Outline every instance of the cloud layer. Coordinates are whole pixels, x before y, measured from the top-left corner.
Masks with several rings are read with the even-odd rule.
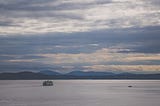
[[[126,28],[139,27],[156,26],[160,26],[160,7],[157,5],[160,4],[158,0],[149,0],[151,1],[143,0],[84,0],[86,1],[74,0],[37,0],[39,1],[32,0],[26,1],[28,0],[6,0],[4,1],[0,1],[0,10],[1,14],[0,19],[0,34],[3,35],[27,34],[39,34],[53,32],[64,32],[68,33],[77,32],[83,32],[102,29],[109,29]]]
[[[49,69],[64,72],[79,70],[88,71],[103,71],[126,72],[138,72],[159,73],[160,71],[160,33],[160,0],[84,0],[19,0],[1,0],[0,5],[0,71],[37,71]]]
[[[120,30],[117,32],[107,31],[94,32],[86,33],[60,34],[56,35],[22,36],[16,36],[10,37],[2,36],[0,40],[0,63],[1,71],[24,71],[28,70],[32,71],[36,71],[48,69],[64,72],[72,71],[76,70],[91,71],[103,71],[126,72],[130,71],[135,72],[152,72],[150,73],[156,72],[156,73],[160,71],[160,53],[159,46],[160,39],[158,35],[157,28],[146,28],[144,29],[140,29],[135,32],[134,33],[134,29],[126,30]]]

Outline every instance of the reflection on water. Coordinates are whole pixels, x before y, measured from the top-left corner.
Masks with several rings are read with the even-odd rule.
[[[54,82],[54,86],[42,86],[42,80],[32,80],[26,81],[22,80],[18,81],[11,80],[9,81],[0,81],[0,106],[160,106],[160,100],[159,102],[160,94],[160,81],[156,80],[56,80],[52,82]],[[128,87],[130,85],[133,87]]]

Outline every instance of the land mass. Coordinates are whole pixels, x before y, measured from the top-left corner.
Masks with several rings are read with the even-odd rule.
[[[141,74],[127,73],[123,73],[117,74],[110,72],[97,72],[91,71],[87,72],[79,71],[75,71],[64,74],[52,71],[46,70],[45,71],[35,72],[29,72],[29,71],[13,73],[0,73],[0,80],[32,80],[49,79],[160,79],[160,75],[159,73],[155,74]]]

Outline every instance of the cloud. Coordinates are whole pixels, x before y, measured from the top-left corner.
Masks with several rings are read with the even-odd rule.
[[[149,69],[158,70],[156,65],[160,65],[160,55],[159,57],[160,49],[160,35],[159,37],[160,29],[160,13],[159,0],[110,0],[84,0],[86,1],[78,0],[37,0],[39,1],[32,0],[26,1],[28,0],[0,0],[0,5],[0,68],[3,70],[28,70],[53,69],[62,71],[81,70],[87,70],[86,66],[90,66],[90,70],[94,66],[102,65],[111,67],[110,69],[118,70],[119,67],[122,70],[145,70]]]
[[[91,53],[80,53],[76,54],[66,53],[47,54],[43,53],[44,54],[28,55],[1,55],[1,63],[0,65],[1,69],[9,71],[13,70],[14,71],[22,71],[27,70],[36,71],[40,70],[49,69],[58,71],[62,72],[66,72],[78,70],[91,71],[104,71],[125,72],[131,72],[129,71],[138,72],[158,72],[160,71],[159,62],[160,58],[160,54],[153,54],[133,53],[119,53],[118,51],[123,49],[121,49],[104,48]],[[11,68],[6,68],[9,67]]]
[[[49,61],[53,62],[50,64],[66,64],[64,63],[68,64],[66,63],[75,64],[90,63],[92,64],[95,63],[103,62],[105,59],[106,61],[110,59],[110,55],[107,55],[107,51],[108,51],[107,49],[103,49],[101,50],[97,50],[97,51],[93,53],[90,53],[86,54],[88,53],[73,54],[64,54],[66,53],[60,54],[43,54],[39,56],[43,56],[46,57],[50,60],[47,60],[47,62]]]
[[[116,52],[123,53],[156,53],[160,53],[160,49],[159,48],[160,44],[159,27],[148,27],[144,28],[140,28],[120,30],[121,29],[113,30],[102,30],[98,31],[86,32],[67,34],[65,33],[51,34],[53,33],[42,35],[36,35],[30,36],[32,35],[22,36],[2,37],[0,37],[0,54],[2,55],[6,54],[11,55],[18,55],[39,54],[66,53],[72,54],[81,53],[91,53],[103,48],[119,49],[120,50]]]
[[[145,65],[147,63],[148,65],[152,65],[152,61],[159,61],[160,59],[160,54],[153,54],[135,53],[128,53],[130,54],[124,53],[118,53],[119,50],[123,50],[121,49],[114,49],[104,48],[102,49],[101,49],[91,53],[81,53],[75,54],[67,53],[49,54],[39,54],[39,56],[41,56],[45,57],[42,62],[50,64],[58,64],[58,65],[62,64],[69,65],[69,64],[73,65],[77,65],[79,64],[84,65],[88,64],[93,65],[98,64],[96,65],[105,64],[114,64],[119,65],[123,64],[130,65],[130,64],[134,65],[138,65],[140,63]]]
[[[52,33],[59,32],[65,33],[82,32],[105,29],[126,28],[140,27],[155,26],[160,26],[159,17],[160,19],[159,10],[159,6],[154,5],[160,3],[156,0],[147,1],[145,0],[141,0],[137,1],[131,0],[89,0],[83,1],[75,0],[77,1],[71,0],[46,0],[45,2],[41,0],[36,1],[32,0],[28,1],[24,0],[17,0],[11,1],[5,0],[7,1],[1,1],[0,4],[1,8],[0,9],[1,17],[0,15],[0,20],[5,20],[5,23],[13,23],[9,24],[5,27],[3,22],[0,26],[0,35],[35,34],[42,34],[52,32]]]
[[[117,53],[113,50],[104,49],[100,50],[99,50],[94,53],[90,53],[70,54],[37,54],[36,58],[13,58],[15,59],[6,58],[3,60],[1,60],[0,66],[2,70],[0,71],[35,71],[44,70],[48,69],[61,72],[68,72],[77,70],[90,71],[112,71],[117,73],[122,72],[128,72],[145,73],[143,72],[152,73],[156,73],[160,71],[159,61],[156,65],[154,62],[152,65],[152,61],[158,61],[160,60],[160,54],[152,54],[148,55],[144,54],[125,54]],[[31,56],[29,57],[33,57],[35,56]]]
[[[92,71],[98,70],[101,71],[111,71],[120,73],[121,72],[125,72],[129,71],[127,72],[140,73],[145,73],[143,72],[151,73],[155,73],[160,72],[160,66],[158,65],[94,65],[92,66],[85,66],[83,67],[87,70],[86,71],[88,70],[89,71],[93,70]]]

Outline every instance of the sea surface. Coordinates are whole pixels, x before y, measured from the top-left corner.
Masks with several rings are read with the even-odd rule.
[[[42,84],[43,80],[1,80],[0,83],[0,106],[160,106],[160,80],[53,80],[54,84],[54,86],[42,86]],[[133,87],[127,87],[131,85]]]

